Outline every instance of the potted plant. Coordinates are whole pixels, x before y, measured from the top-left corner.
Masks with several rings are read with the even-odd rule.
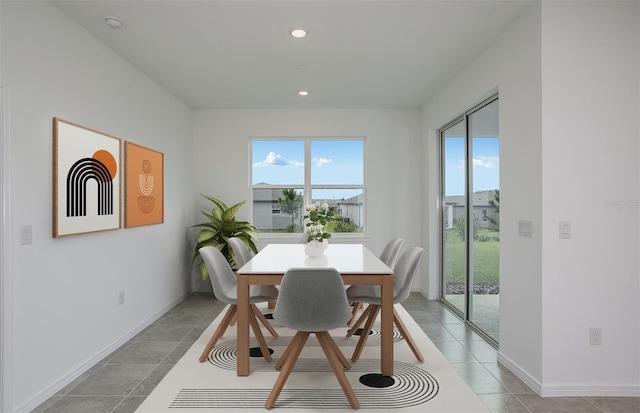
[[[307,235],[307,246],[305,249],[306,254],[313,258],[321,255],[328,245],[328,240],[332,234],[328,232],[327,225],[336,219],[334,212],[330,209],[327,203],[322,204],[317,202],[305,206],[305,214],[303,217],[304,227],[304,231]]]
[[[235,216],[239,209],[247,202],[243,201],[229,207],[223,202],[211,196],[201,195],[215,204],[211,212],[201,211],[210,221],[195,225],[192,227],[205,227],[197,234],[197,243],[192,260],[193,264],[200,258],[199,269],[202,280],[206,280],[209,275],[205,265],[200,257],[199,250],[205,246],[212,246],[220,250],[227,260],[233,269],[235,266],[235,258],[232,249],[226,240],[232,237],[236,237],[242,240],[253,252],[257,252],[257,248],[254,242],[258,240],[257,233],[257,228],[247,221],[240,221],[236,220]]]

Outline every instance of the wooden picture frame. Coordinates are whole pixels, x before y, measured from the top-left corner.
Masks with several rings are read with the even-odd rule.
[[[164,223],[164,157],[163,153],[129,142],[125,142],[125,228],[148,225]]]
[[[53,237],[57,237],[117,229],[121,228],[121,172],[120,168],[121,140],[117,138],[59,118],[53,117]]]

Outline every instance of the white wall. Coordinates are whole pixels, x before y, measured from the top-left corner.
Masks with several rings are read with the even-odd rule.
[[[640,391],[640,340],[638,206],[639,72],[639,2],[550,2],[534,4],[482,54],[426,105],[423,112],[424,148],[429,179],[424,201],[431,214],[423,235],[429,240],[429,251],[436,251],[437,209],[433,194],[437,192],[436,129],[497,87],[500,93],[501,175],[501,259],[500,346],[499,359],[543,396],[578,395],[637,395]],[[520,219],[533,220],[534,238],[518,237],[517,224]],[[603,346],[589,346],[590,326],[603,327]],[[570,240],[558,239],[559,220],[571,220],[573,233]],[[429,284],[437,283],[437,265],[429,267]],[[628,207],[620,210],[606,206],[619,201]]]
[[[543,2],[542,10],[543,206],[543,367],[543,393],[550,395],[563,394],[573,389],[578,393],[640,394],[640,294],[638,253],[640,249],[638,226],[640,210],[638,189],[640,180],[638,115],[640,109],[638,89],[640,72],[639,12],[640,2]],[[559,220],[571,220],[572,238],[564,241],[558,238]],[[602,327],[602,346],[589,346],[589,327]]]
[[[429,285],[437,285],[440,272],[437,263],[439,221],[435,196],[438,190],[438,150],[436,129],[498,90],[499,92],[500,120],[500,221],[501,233],[500,258],[500,352],[504,360],[511,360],[512,368],[520,372],[523,379],[533,386],[542,379],[541,328],[541,241],[539,230],[541,221],[540,202],[541,187],[540,100],[540,17],[539,5],[534,5],[527,10],[479,56],[425,105],[423,112],[424,153],[429,178],[425,193],[425,202],[430,215],[424,234],[428,238],[432,265],[429,269]],[[518,237],[518,222],[521,218],[534,222],[534,238]],[[430,287],[430,292],[437,291]]]
[[[10,91],[6,113],[10,126],[6,144],[11,150],[9,227],[1,229],[10,241],[5,252],[10,259],[5,281],[10,287],[5,296],[11,297],[12,305],[4,320],[3,344],[8,348],[5,385],[11,388],[3,396],[6,411],[28,411],[99,360],[186,295],[189,291],[189,267],[186,243],[188,226],[193,220],[193,195],[191,187],[191,114],[190,110],[70,20],[47,2],[2,2],[2,86]],[[165,153],[165,224],[52,239],[52,119],[54,115]],[[32,245],[20,245],[18,237],[20,225],[33,225]],[[119,291],[125,291],[125,305],[118,306]]]
[[[319,109],[315,110],[300,109],[296,110],[224,110],[196,111],[194,115],[194,194],[201,200],[195,205],[196,223],[206,220],[199,211],[211,209],[212,204],[198,194],[204,193],[220,199],[230,205],[247,199],[247,203],[238,214],[239,219],[251,220],[249,177],[249,137],[256,136],[280,137],[285,136],[319,136],[363,136],[367,139],[365,144],[366,190],[366,238],[362,240],[374,253],[380,253],[388,240],[394,236],[404,237],[407,245],[420,245],[420,225],[422,218],[420,207],[420,144],[420,110]],[[269,240],[267,234],[262,234],[258,248]]]

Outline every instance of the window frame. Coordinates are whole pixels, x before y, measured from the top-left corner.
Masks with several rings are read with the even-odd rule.
[[[358,239],[366,237],[367,212],[366,203],[366,136],[342,136],[338,137],[316,136],[251,136],[249,140],[248,173],[249,194],[250,217],[254,218],[254,189],[286,189],[291,188],[302,189],[304,201],[303,206],[311,203],[312,191],[320,189],[362,189],[363,208],[362,219],[363,223],[361,232],[332,232],[332,239]],[[362,163],[363,171],[362,184],[311,184],[311,147],[313,141],[329,141],[327,140],[342,141],[362,141]],[[304,184],[279,184],[267,185],[253,184],[253,145],[254,141],[304,141]],[[258,235],[261,240],[268,239],[294,239],[298,242],[303,232],[259,232]]]

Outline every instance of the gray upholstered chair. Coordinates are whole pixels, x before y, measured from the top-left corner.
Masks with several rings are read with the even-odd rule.
[[[393,269],[400,251],[405,241],[404,239],[399,237],[395,237],[390,240],[386,245],[379,257],[380,260],[386,264],[389,268]],[[350,326],[357,316],[359,310],[362,308],[363,304],[362,302],[352,302],[353,309],[352,310],[352,318],[346,323]]]
[[[363,302],[369,305],[347,333],[347,337],[352,336],[360,325],[366,320],[365,324],[353,354],[352,361],[358,360],[374,323],[380,310],[381,300],[379,286],[355,285],[347,288],[347,297],[354,302]],[[422,247],[410,247],[400,255],[393,270],[394,284],[394,295],[393,300],[394,304],[402,303],[407,299],[411,291],[412,282],[418,266],[425,252]],[[411,349],[418,361],[422,362],[424,359],[394,307],[393,314],[393,322]]]
[[[285,273],[281,282],[278,303],[273,315],[274,319],[286,327],[298,331],[276,364],[276,369],[282,369],[265,404],[268,409],[273,407],[303,348],[310,334],[315,334],[351,406],[355,409],[359,408],[359,404],[351,386],[348,381],[343,369],[351,369],[350,365],[327,330],[342,326],[350,318],[351,314],[345,291],[345,287],[340,274],[334,268],[292,268]]]
[[[198,250],[207,268],[215,297],[220,301],[230,306],[199,359],[200,363],[205,361],[218,340],[224,333],[237,313],[237,280],[227,260],[221,252],[214,247],[208,246]],[[264,285],[250,286],[249,301],[251,306],[250,323],[265,360],[271,361],[271,355],[267,347],[266,342],[257,321],[259,319],[275,338],[279,336],[257,307],[256,303],[275,301],[279,292],[274,286]]]
[[[254,256],[254,252],[238,237],[230,237],[227,241],[231,247],[236,265],[238,269],[248,262]]]
[[[240,238],[236,237],[232,237],[227,240],[229,245],[230,245],[233,253],[235,262],[238,269],[243,266],[247,262],[252,259],[255,254]],[[271,309],[275,308],[276,301],[270,301],[268,304],[268,308]],[[234,318],[231,323],[232,324],[236,323]]]
[[[387,266],[393,269],[395,265],[401,249],[405,241],[404,239],[399,237],[395,237],[390,240],[385,247],[379,257]]]

